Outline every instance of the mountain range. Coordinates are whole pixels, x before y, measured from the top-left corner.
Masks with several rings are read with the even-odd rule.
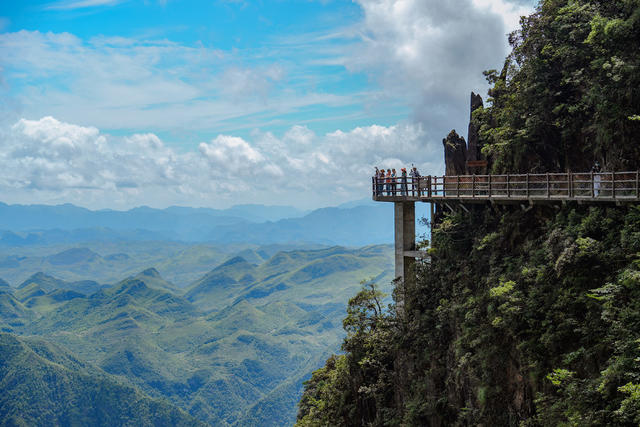
[[[57,420],[58,424],[81,423],[97,414],[85,412],[88,398],[101,399],[96,411],[114,409],[122,413],[107,419],[113,424],[122,423],[120,415],[139,425],[197,425],[196,420],[211,425],[284,425],[293,423],[303,381],[338,347],[343,335],[341,324],[348,298],[355,293],[362,279],[375,279],[389,291],[393,267],[392,248],[386,244],[353,249],[338,247],[273,251],[270,247],[246,247],[226,257],[212,269],[182,288],[165,279],[156,268],[147,268],[111,285],[85,280],[65,281],[43,273],[33,274],[14,287],[0,283],[0,350],[4,363],[0,371],[0,415],[28,424]],[[67,261],[95,262],[96,254],[81,248],[51,255],[55,265],[64,265]],[[22,404],[38,399],[38,403],[32,411],[21,412]],[[78,408],[73,414],[65,403],[78,402]]]
[[[18,246],[45,245],[94,241],[159,241],[208,242],[217,243],[240,242],[259,244],[299,242],[361,246],[369,244],[391,243],[393,239],[392,230],[393,208],[386,204],[375,204],[370,201],[362,200],[339,207],[323,208],[308,212],[285,206],[242,205],[223,210],[203,208],[171,207],[164,209],[141,207],[125,211],[103,210],[94,211],[68,204],[55,206],[39,205],[8,205],[0,202],[0,222],[4,231],[0,231],[0,246]]]

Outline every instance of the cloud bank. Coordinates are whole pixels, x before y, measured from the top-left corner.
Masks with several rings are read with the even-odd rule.
[[[35,200],[46,203],[68,202],[94,208],[124,208],[140,205],[163,207],[175,204],[198,206],[221,207],[241,203],[289,204],[305,208],[329,205],[370,196],[370,178],[374,166],[399,167],[410,164],[418,153],[428,154],[420,158],[433,158],[435,153],[427,153],[423,142],[424,132],[419,126],[411,125],[359,127],[348,131],[338,131],[319,136],[306,127],[294,126],[279,137],[271,133],[255,132],[250,140],[228,135],[219,135],[207,142],[200,143],[196,151],[179,153],[167,146],[154,134],[135,134],[118,137],[102,133],[99,129],[62,122],[51,116],[36,120],[20,120],[2,133],[0,140],[0,188],[7,203],[31,203]],[[428,162],[417,164],[423,170],[432,170],[441,166]]]

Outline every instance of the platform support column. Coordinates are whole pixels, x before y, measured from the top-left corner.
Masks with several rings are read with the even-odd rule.
[[[415,206],[414,202],[394,202],[395,238],[395,277],[399,278],[404,287],[410,286],[413,281],[415,273],[415,258],[405,256],[405,251],[415,251]]]

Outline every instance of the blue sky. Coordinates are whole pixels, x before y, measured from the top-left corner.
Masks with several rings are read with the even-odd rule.
[[[415,162],[425,174],[442,172],[441,140],[452,127],[466,135],[469,92],[486,92],[482,70],[500,67],[507,52],[506,33],[516,28],[519,16],[532,12],[533,3],[521,0],[323,0],[244,1],[240,0],[68,0],[32,1],[0,2],[0,145],[0,189],[8,203],[74,203],[93,208],[125,208],[144,204],[159,207],[175,204],[219,207],[248,202],[290,204],[309,209],[368,196],[368,177],[374,165],[397,167]],[[334,185],[322,185],[328,178]]]

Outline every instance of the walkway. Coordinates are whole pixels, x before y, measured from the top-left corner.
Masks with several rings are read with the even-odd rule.
[[[384,202],[418,201],[423,202],[443,202],[452,201],[468,203],[489,201],[493,203],[510,203],[526,201],[533,203],[576,201],[580,203],[590,203],[613,202],[619,203],[640,201],[640,172],[565,173],[497,175],[426,176],[417,178],[407,177],[405,184],[402,177],[396,178],[394,183],[387,183],[385,179],[372,178],[373,200]]]

